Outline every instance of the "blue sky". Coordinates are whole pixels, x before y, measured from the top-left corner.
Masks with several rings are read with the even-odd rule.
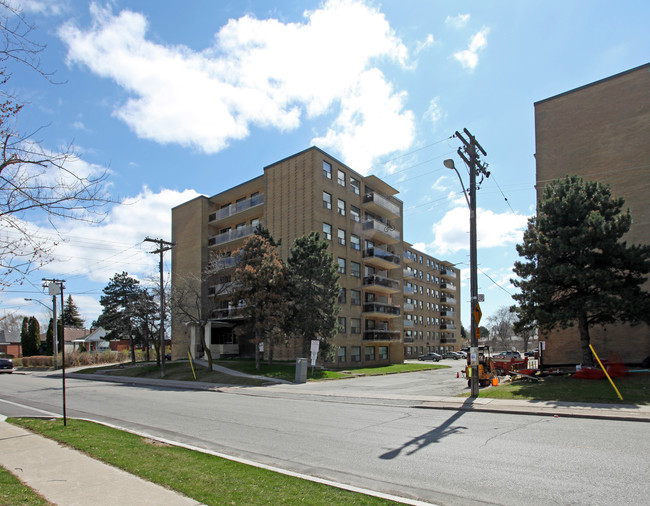
[[[468,320],[468,210],[456,175],[442,166],[443,159],[453,157],[467,183],[467,171],[455,152],[460,143],[451,134],[466,127],[485,148],[492,177],[484,181],[478,192],[478,232],[479,293],[484,294],[483,318],[512,301],[511,268],[517,257],[515,247],[535,206],[534,102],[650,62],[650,4],[644,1],[383,1],[141,1],[12,0],[37,27],[32,37],[47,46],[42,55],[42,69],[55,73],[53,85],[35,73],[17,68],[8,86],[27,103],[19,117],[19,127],[27,133],[39,129],[37,137],[48,150],[73,142],[79,155],[78,170],[90,173],[109,168],[109,190],[116,201],[101,224],[57,223],[63,241],[54,250],[53,259],[21,285],[0,291],[0,313],[33,314],[46,323],[47,312],[24,297],[50,303],[40,287],[42,277],[62,277],[88,324],[99,315],[101,290],[116,272],[126,271],[144,281],[157,275],[157,261],[145,236],[171,239],[171,208],[199,194],[212,195],[261,174],[263,167],[315,144],[362,174],[376,174],[398,189],[404,204],[404,238],[434,256],[460,264],[463,271],[461,314],[466,327]],[[38,237],[55,237],[47,221],[35,219],[32,224]]]

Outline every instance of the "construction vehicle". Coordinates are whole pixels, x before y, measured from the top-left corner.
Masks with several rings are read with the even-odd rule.
[[[485,345],[478,346],[477,360],[478,364],[478,374],[479,386],[487,386],[491,384],[492,378],[496,377],[496,373],[493,370],[492,362],[490,354],[489,346]],[[466,370],[465,372],[468,379],[468,386],[471,387],[471,353],[468,352]]]

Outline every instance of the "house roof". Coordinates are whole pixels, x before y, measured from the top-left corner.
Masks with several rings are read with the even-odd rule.
[[[6,344],[21,343],[21,338],[19,332],[11,332],[4,330],[0,330],[0,344]]]
[[[81,343],[97,342],[106,336],[107,332],[104,328],[100,327],[83,337],[74,340],[74,342]]]

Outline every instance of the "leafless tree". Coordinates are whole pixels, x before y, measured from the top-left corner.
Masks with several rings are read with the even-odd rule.
[[[492,315],[488,319],[488,327],[490,331],[490,336],[502,345],[505,349],[509,349],[510,342],[513,335],[513,324],[516,316],[511,312],[509,307],[505,306],[502,306]]]
[[[12,74],[11,67],[17,65],[26,66],[51,82],[53,77],[42,70],[40,56],[46,47],[35,42],[32,37],[34,28],[11,2],[0,0],[0,199],[0,285],[6,286],[23,279],[29,272],[51,260],[51,253],[58,240],[57,224],[64,220],[78,220],[95,223],[103,219],[105,206],[110,200],[104,188],[108,172],[81,163],[70,145],[56,151],[46,150],[35,137],[39,131],[26,134],[19,129],[17,117],[24,104],[8,90],[8,82]],[[46,218],[53,227],[54,236],[40,234],[30,220]]]
[[[216,283],[216,276],[231,266],[232,258],[224,253],[213,253],[204,271],[197,275],[176,276],[173,280],[170,300],[171,312],[177,323],[184,324],[195,328],[199,338],[202,348],[207,356],[209,369],[212,370],[213,359],[211,350],[205,340],[205,327],[213,316],[216,306],[215,300],[220,295],[231,292],[232,282]]]

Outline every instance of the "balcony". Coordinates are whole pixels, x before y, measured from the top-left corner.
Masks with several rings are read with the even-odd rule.
[[[364,193],[363,201],[364,209],[367,209],[374,214],[387,215],[392,218],[398,218],[400,215],[400,211],[399,206],[392,202],[387,198],[380,194],[373,192]]]
[[[250,198],[237,202],[210,214],[208,218],[209,224],[217,225],[233,216],[237,215],[237,219],[241,219],[244,220],[253,216],[259,212],[259,206],[263,205],[264,201],[264,195],[260,194]]]
[[[366,219],[363,223],[363,231],[366,238],[379,240],[384,243],[389,244],[399,243],[401,234],[398,230],[395,230],[393,226],[388,223],[384,223],[374,219]]]
[[[454,311],[448,310],[443,310],[439,312],[441,317],[455,318],[457,315],[458,314]]]
[[[440,327],[441,330],[446,331],[452,331],[457,330],[457,327],[455,325],[451,324],[441,324]]]
[[[245,307],[234,307],[232,308],[216,309],[212,311],[212,318],[218,320],[234,320],[241,319],[245,318]]]
[[[445,278],[452,279],[456,279],[457,275],[456,272],[450,269],[441,269],[440,272],[440,276]]]
[[[407,343],[412,343],[414,342],[414,338],[411,336],[405,336],[403,339],[404,342]]]
[[[411,263],[415,261],[416,260],[415,255],[408,251],[404,251],[403,254],[403,258],[405,263]]]
[[[455,298],[451,297],[441,297],[440,300],[441,303],[452,304],[456,304],[457,302]]]
[[[452,337],[441,337],[440,340],[440,344],[454,344],[456,343],[456,339]]]
[[[403,306],[403,310],[406,311],[414,311],[415,307],[414,304],[410,303],[404,303]]]
[[[415,275],[414,271],[412,270],[407,269],[403,269],[403,277],[405,278],[414,277]]]
[[[208,289],[208,296],[212,297],[217,296],[229,295],[234,293],[239,289],[239,284],[232,282],[226,282],[228,283],[223,283],[211,286]]]
[[[387,294],[397,293],[400,292],[400,285],[399,281],[376,275],[368,276],[363,278],[363,288],[374,293]]]
[[[383,270],[390,270],[399,267],[400,263],[400,257],[380,248],[374,247],[363,250],[363,257],[365,264],[377,267]]]
[[[401,331],[377,330],[366,330],[363,334],[363,341],[400,341],[401,337]]]
[[[404,320],[403,323],[404,328],[413,328],[414,326],[414,321],[412,320]]]
[[[368,302],[363,304],[362,308],[362,312],[364,316],[368,317],[372,317],[395,318],[401,315],[401,310],[399,306],[391,304],[386,304],[374,302]]]
[[[406,294],[414,294],[415,292],[413,287],[410,287],[406,285],[404,285],[403,288],[403,292]]]
[[[441,282],[440,284],[440,288],[443,289],[445,289],[451,291],[456,291],[456,287],[457,288],[455,284],[447,282]]]
[[[212,236],[208,240],[208,246],[211,247],[223,245],[234,241],[243,242],[243,238],[253,235],[257,226],[250,225],[246,225],[242,227]],[[229,245],[229,247],[234,247],[234,245]]]

